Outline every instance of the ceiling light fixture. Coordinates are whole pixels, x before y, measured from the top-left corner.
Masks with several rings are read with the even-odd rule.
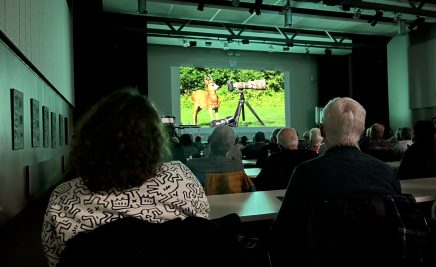
[[[233,0],[232,2],[232,6],[237,7],[239,6],[240,2],[240,0]]]
[[[205,2],[201,1],[198,3],[197,10],[202,11],[204,10],[204,3]]]
[[[146,14],[148,13],[146,7],[146,0],[138,0],[138,8],[137,12],[140,14]]]
[[[353,15],[353,19],[357,20],[358,19],[359,19],[361,15],[361,11],[362,12],[360,8],[358,8],[356,9],[355,10]]]
[[[374,26],[379,22],[377,21],[383,17],[383,12],[379,10],[377,10],[374,16],[367,21],[371,24],[371,26],[375,27]]]
[[[213,44],[212,43],[211,41],[205,41],[205,46],[209,47]]]
[[[269,48],[270,49],[267,51],[272,52],[274,51],[274,49],[273,45],[270,45]]]
[[[244,39],[243,38],[241,42],[243,43],[241,44],[249,44],[250,43],[249,39],[245,38]]]
[[[287,27],[292,27],[292,11],[290,3],[290,0],[286,0],[286,2],[284,6],[283,5],[284,17],[284,26]]]
[[[183,47],[189,47],[189,43],[188,40],[184,39],[183,40]]]
[[[330,48],[326,48],[324,51],[325,55],[327,56],[331,56],[332,54],[332,50]]]
[[[399,29],[398,27],[398,34],[401,35],[405,35],[407,32],[407,27],[406,29],[407,23],[405,19],[400,19],[398,25]]]
[[[417,29],[424,24],[425,20],[423,17],[418,17],[409,25],[408,29],[412,31]]]
[[[290,50],[290,47],[288,46],[284,46],[283,49],[284,53],[285,52]]]
[[[190,41],[189,44],[190,47],[194,47],[197,46],[197,42],[195,41]]]
[[[259,16],[261,15],[260,7],[261,8],[263,1],[264,0],[255,0],[255,2],[249,9],[249,13],[252,14],[253,14],[254,11],[258,17]]]
[[[229,50],[229,45],[227,41],[226,40],[223,44],[223,49],[225,50]]]
[[[309,47],[306,47],[305,50],[305,52],[307,55],[311,53],[310,52]]]

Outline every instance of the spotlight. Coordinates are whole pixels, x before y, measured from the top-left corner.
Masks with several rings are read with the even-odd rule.
[[[305,52],[307,55],[311,53],[310,52],[309,47],[306,47],[305,50]]]
[[[361,14],[361,10],[359,7],[357,10],[356,8],[353,15],[353,19],[357,19],[356,20],[360,18]]]
[[[190,41],[189,44],[189,46],[194,47],[198,44],[197,43],[196,41]]]
[[[228,50],[229,48],[228,42],[224,42],[223,44],[223,48],[224,50]]]
[[[332,54],[332,50],[328,48],[327,47],[324,51],[325,55],[327,56],[331,56]]]
[[[288,46],[284,46],[283,49],[284,53],[285,51],[289,51],[290,49],[290,47]]]
[[[202,11],[204,10],[204,3],[205,2],[201,1],[198,3],[197,10]]]
[[[383,12],[379,10],[378,9],[372,19],[369,19],[368,21],[371,25],[371,26],[375,27],[374,26],[379,22],[377,21],[383,17]]]
[[[240,2],[240,0],[233,0],[232,2],[232,6],[236,7],[239,6]]]
[[[273,45],[270,45],[269,48],[270,49],[267,51],[272,52],[274,51],[274,49]]]
[[[183,47],[189,47],[189,43],[188,40],[184,39],[183,40]]]
[[[287,0],[286,3],[283,8],[284,12],[284,22],[285,20],[284,26],[287,27],[292,27],[292,12],[290,2],[291,1]]]
[[[212,43],[211,41],[205,41],[205,46],[209,47],[213,44]]]
[[[241,40],[242,44],[249,44],[249,39],[244,38],[243,40],[242,38],[242,42]]]
[[[140,14],[146,14],[148,13],[146,7],[146,0],[138,0],[138,8],[137,12]]]
[[[255,0],[255,2],[249,9],[249,13],[252,14],[253,14],[254,11],[258,17],[259,16],[261,15],[260,7],[261,8],[263,0]]]
[[[399,25],[398,34],[401,35],[405,35],[407,31],[406,28],[407,24],[406,26],[406,20],[402,19],[400,19],[398,25]]]
[[[421,17],[417,17],[409,26],[408,29],[412,31],[417,29],[424,24],[425,20],[425,19]]]

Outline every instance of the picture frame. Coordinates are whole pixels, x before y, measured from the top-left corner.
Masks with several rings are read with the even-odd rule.
[[[64,120],[62,115],[60,113],[59,116],[59,146],[63,145],[64,143]]]
[[[11,88],[10,92],[11,102],[11,108],[12,142],[12,149],[15,150],[24,148],[24,94],[20,91],[16,89]]]
[[[30,99],[31,120],[31,146],[34,147],[39,147],[40,145],[40,116],[39,101],[33,98]]]
[[[49,116],[50,118],[49,108],[46,106],[42,106],[42,115],[43,133],[43,147],[49,147],[49,137],[50,121]]]
[[[64,117],[64,135],[65,139],[64,144],[67,145],[69,144],[69,135],[68,128],[69,130],[68,125],[68,117]]]
[[[56,140],[57,130],[57,125],[56,127],[57,121],[57,117],[55,112],[51,112],[51,146],[52,148],[56,148],[57,144]]]

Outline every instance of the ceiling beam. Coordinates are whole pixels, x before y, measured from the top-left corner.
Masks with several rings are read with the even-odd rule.
[[[368,2],[356,0],[348,0],[344,2],[346,6],[371,10],[379,10],[425,17],[436,18],[436,11],[430,10],[425,10],[421,8],[417,8],[394,5],[381,4],[373,2]],[[300,8],[292,7],[293,14],[300,16],[311,16],[335,18],[353,18],[353,12],[344,12],[330,11],[313,8]],[[207,6],[214,8],[234,10],[249,10],[253,5],[253,3],[244,2],[240,2],[238,6],[232,6],[233,1],[229,0],[223,0],[219,1],[215,0],[201,0]],[[151,2],[172,4],[196,6],[200,0],[148,0]],[[275,13],[283,13],[283,7],[280,5],[267,5],[263,4],[259,7],[262,12]],[[379,22],[394,22],[394,18],[384,17]],[[368,20],[373,16],[362,14],[359,20]],[[323,1],[306,1],[308,2],[321,2]],[[305,1],[298,1],[301,2],[307,2]]]

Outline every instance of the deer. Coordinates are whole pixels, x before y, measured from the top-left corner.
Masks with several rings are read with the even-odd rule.
[[[213,81],[212,77],[209,76],[204,79],[206,90],[200,89],[192,92],[191,99],[194,104],[193,109],[193,122],[196,126],[198,122],[197,117],[198,112],[202,109],[208,109],[209,111],[211,122],[213,119],[213,115],[212,110],[215,111],[216,120],[219,117],[218,110],[220,103],[218,96],[216,92],[220,87]]]

